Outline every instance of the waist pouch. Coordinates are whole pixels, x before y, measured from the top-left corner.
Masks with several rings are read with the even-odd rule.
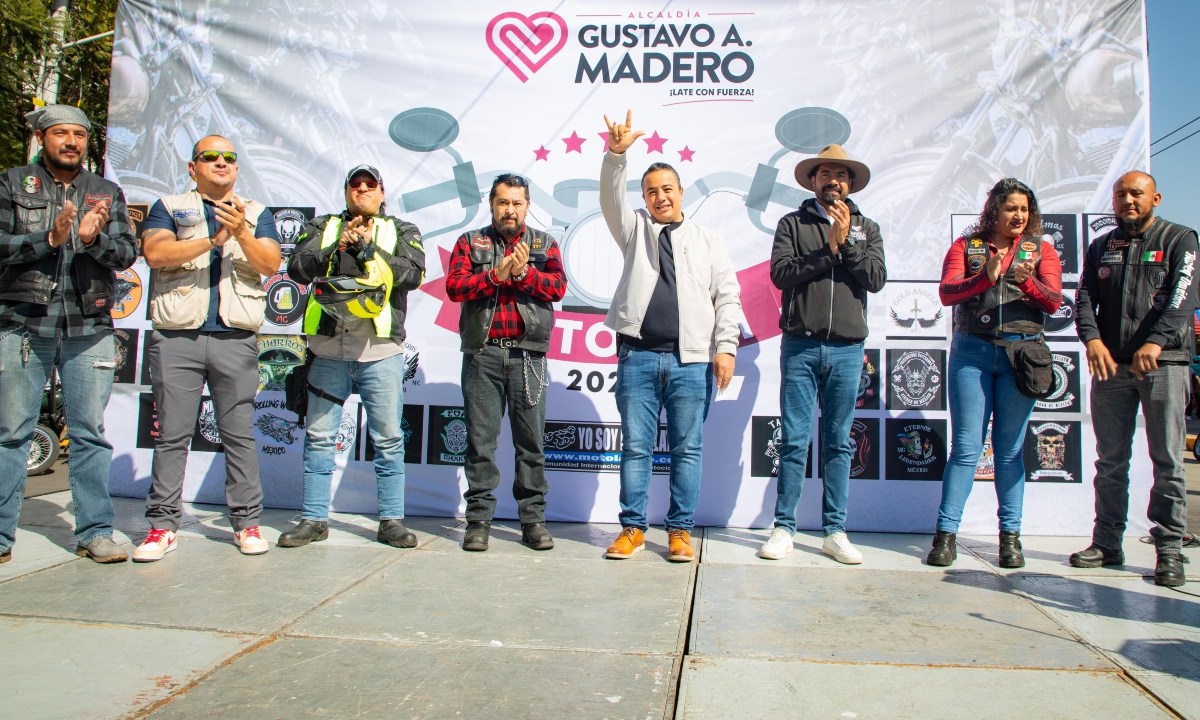
[[[1005,340],[997,338],[992,341],[1006,349],[1006,353],[1014,370],[1017,388],[1025,396],[1041,400],[1051,395],[1055,388],[1055,379],[1051,354],[1043,338],[1040,336],[1032,340]]]

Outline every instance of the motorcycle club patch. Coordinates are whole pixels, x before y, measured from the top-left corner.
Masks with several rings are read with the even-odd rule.
[[[540,251],[544,249],[544,238],[539,236],[535,236],[530,238],[530,249],[534,251]]]
[[[40,191],[41,187],[41,183],[40,178],[33,176],[27,176],[22,179],[21,184],[24,191],[29,194],[34,194]]]
[[[94,194],[86,194],[84,204],[86,208],[91,209],[98,206],[104,206],[106,209],[111,210],[112,204],[112,195]]]
[[[1124,259],[1124,252],[1120,251],[1110,251],[1102,254],[1100,262],[1102,264],[1121,264]]]
[[[980,238],[976,237],[970,239],[966,245],[966,251],[968,267],[972,274],[978,273],[986,262],[986,258],[988,250],[984,242]]]
[[[485,251],[490,251],[493,247],[493,241],[485,235],[476,235],[471,238],[471,244],[474,249]]]
[[[848,237],[855,242],[866,242],[867,238],[866,234],[862,227],[863,226],[851,226]]]
[[[1111,251],[1120,250],[1129,246],[1130,242],[1128,238],[1121,238],[1114,235],[1108,240],[1107,249]]]

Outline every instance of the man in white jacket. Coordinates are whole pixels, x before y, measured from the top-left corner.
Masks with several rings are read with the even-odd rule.
[[[631,111],[623,124],[607,121],[608,149],[602,165],[600,193],[603,216],[624,257],[623,271],[605,322],[618,334],[618,359],[616,398],[622,422],[620,517],[623,530],[607,550],[606,558],[624,559],[643,549],[647,523],[646,509],[661,407],[666,407],[670,456],[670,504],[664,521],[669,537],[669,561],[690,562],[694,557],[690,536],[701,483],[702,427],[712,400],[714,379],[718,390],[725,390],[733,375],[741,319],[740,288],[725,246],[718,236],[683,217],[683,191],[678,174],[669,164],[653,163],[641,177],[645,210],[632,210],[626,196],[626,152],[644,132],[632,130]]]

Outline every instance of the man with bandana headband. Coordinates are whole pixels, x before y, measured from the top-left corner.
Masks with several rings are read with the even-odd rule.
[[[29,446],[49,373],[56,367],[62,380],[72,454],[68,474],[74,500],[76,553],[100,563],[124,562],[129,555],[112,539],[114,511],[107,487],[113,447],[104,436],[103,414],[110,395],[116,361],[111,314],[116,272],[132,266],[138,250],[129,223],[125,198],[121,188],[83,168],[91,124],[83,112],[72,106],[50,105],[26,115],[42,148],[38,161],[0,173],[0,563],[10,561],[24,490]]]
[[[798,164],[794,173],[799,186],[816,194],[778,222],[771,254],[771,280],[783,292],[780,405],[783,429],[774,530],[758,554],[765,559],[781,559],[792,549],[796,523],[796,507],[802,492],[815,410],[821,407],[822,441],[820,472],[823,482],[823,553],[844,564],[861,564],[863,555],[849,543],[845,530],[851,456],[850,434],[868,330],[866,320],[867,294],[880,292],[887,279],[882,238],[877,223],[865,217],[848,195],[863,189],[871,179],[867,165],[849,158],[839,145],[831,145]]]

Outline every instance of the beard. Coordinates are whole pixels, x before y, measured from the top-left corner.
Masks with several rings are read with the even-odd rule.
[[[48,165],[55,169],[68,172],[73,172],[81,169],[82,161],[82,152],[80,158],[74,161],[66,161],[45,152],[44,157]]]
[[[506,240],[511,240],[520,234],[521,224],[517,223],[515,218],[503,218],[493,223],[497,230]]]
[[[826,205],[832,205],[841,199],[838,186],[831,184],[822,188],[819,197],[820,201]]]
[[[1127,235],[1134,235],[1140,232],[1150,217],[1149,213],[1132,218],[1118,217],[1116,220],[1119,230]]]

